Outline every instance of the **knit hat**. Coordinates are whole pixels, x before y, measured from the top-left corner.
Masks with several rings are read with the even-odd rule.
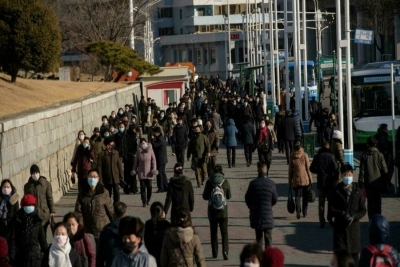
[[[132,234],[137,236],[138,237],[142,238],[143,236],[144,229],[144,225],[142,221],[138,218],[128,216],[121,219],[119,225],[119,235],[121,236],[126,235],[130,235]]]
[[[25,194],[21,200],[21,207],[32,205],[37,205],[37,200],[35,196],[31,194],[26,194],[26,196]]]
[[[100,131],[99,127],[95,127],[93,131],[93,133],[99,133]]]
[[[284,255],[280,249],[275,247],[269,247],[264,251],[263,256],[263,262],[262,266],[265,267],[273,266],[274,267],[283,267],[284,265]]]
[[[33,164],[30,168],[30,173],[32,174],[38,172],[36,173],[40,173],[40,171],[39,167],[35,164]]]
[[[333,137],[335,139],[340,139],[341,141],[342,137],[342,132],[338,130],[334,130],[332,138]]]
[[[0,259],[6,258],[8,255],[8,245],[6,239],[5,239],[2,237],[0,237]]]

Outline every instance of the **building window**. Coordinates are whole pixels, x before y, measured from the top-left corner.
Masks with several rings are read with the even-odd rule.
[[[158,18],[173,18],[173,8],[171,7],[169,8],[159,8],[158,11]]]
[[[204,50],[204,63],[205,65],[208,64],[208,50],[206,47]]]
[[[182,9],[180,9],[180,19],[182,19]]]
[[[180,61],[185,62],[187,62],[188,58],[187,57],[187,50],[182,50],[181,49],[180,54],[181,52]]]
[[[173,27],[169,27],[167,28],[159,28],[159,36],[163,36],[174,35],[174,29]]]
[[[196,61],[197,65],[202,65],[201,51],[200,49],[196,49]]]
[[[212,48],[210,49],[211,59],[211,64],[215,64],[216,62],[216,48]]]
[[[188,49],[188,62],[193,62],[193,53],[192,49]]]
[[[168,104],[173,102],[177,101],[176,96],[177,95],[176,90],[164,90],[163,104],[164,106],[168,106]]]
[[[213,7],[211,6],[198,6],[194,7],[194,16],[213,16]]]

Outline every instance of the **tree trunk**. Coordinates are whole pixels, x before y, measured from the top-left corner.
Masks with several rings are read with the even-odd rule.
[[[118,82],[121,78],[123,74],[124,73],[118,73],[118,75],[114,81],[114,82]]]
[[[10,71],[11,78],[11,82],[14,83],[15,83],[18,75],[18,68],[14,67],[12,67]]]

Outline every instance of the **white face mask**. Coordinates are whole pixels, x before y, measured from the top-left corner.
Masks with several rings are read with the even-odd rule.
[[[142,149],[146,149],[148,145],[147,144],[143,144],[141,145]]]
[[[260,267],[260,264],[258,263],[245,262],[244,265],[244,267]]]
[[[79,138],[82,142],[83,140],[85,136],[86,135],[79,135]]]
[[[40,174],[33,174],[31,175],[32,179],[34,179],[36,181],[40,178]]]
[[[54,238],[54,240],[58,245],[63,246],[67,243],[68,237],[69,236],[63,235],[56,235]]]
[[[3,195],[7,195],[6,196],[11,194],[12,190],[11,188],[3,188],[2,191]]]

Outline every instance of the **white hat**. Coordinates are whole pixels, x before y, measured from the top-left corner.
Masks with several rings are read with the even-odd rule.
[[[342,132],[338,130],[334,130],[333,134],[333,138],[338,139],[342,139]]]

